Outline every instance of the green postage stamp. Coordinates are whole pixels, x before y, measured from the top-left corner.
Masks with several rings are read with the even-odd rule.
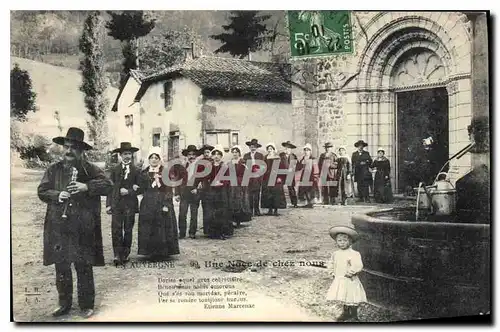
[[[291,53],[292,57],[302,57],[311,56],[328,55],[353,52],[351,13],[350,11],[288,11],[288,18],[290,38]]]

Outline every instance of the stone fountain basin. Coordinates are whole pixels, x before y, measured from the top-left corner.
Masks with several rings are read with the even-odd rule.
[[[369,302],[396,309],[403,309],[413,311],[423,316],[475,315],[489,311],[490,303],[490,225],[477,222],[481,220],[469,220],[474,223],[465,223],[455,217],[444,217],[434,219],[422,212],[420,220],[426,221],[415,221],[415,208],[390,208],[352,216],[352,223],[360,234],[360,238],[355,247],[361,254],[365,268],[360,276],[366,290]]]

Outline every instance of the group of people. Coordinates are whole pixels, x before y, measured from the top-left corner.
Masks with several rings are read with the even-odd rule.
[[[338,155],[332,151],[333,146],[327,143],[318,163],[312,155],[312,147],[307,143],[303,148],[303,156],[299,159],[292,151],[297,147],[289,141],[282,142],[283,151],[279,152],[274,143],[265,145],[266,154],[256,151],[263,146],[255,138],[245,143],[250,151],[244,154],[240,146],[230,148],[231,157],[224,161],[224,147],[204,145],[200,149],[191,144],[181,152],[185,158],[174,163],[173,167],[162,160],[162,150],[153,146],[147,157],[147,165],[143,170],[135,165],[133,156],[139,149],[124,141],[113,152],[121,154],[121,162],[111,169],[108,177],[100,168],[86,160],[84,152],[93,148],[85,142],[82,129],[71,127],[65,137],[57,137],[52,140],[64,147],[64,158],[47,169],[38,188],[38,197],[48,205],[44,229],[44,265],[55,265],[60,305],[54,313],[55,317],[69,312],[72,304],[72,281],[71,264],[75,264],[78,280],[79,305],[87,317],[92,315],[95,295],[92,267],[104,265],[101,225],[101,196],[106,196],[106,212],[111,215],[112,241],[115,265],[122,265],[130,259],[135,214],[139,213],[138,236],[138,254],[156,260],[180,253],[178,240],[187,237],[196,238],[198,229],[198,211],[201,204],[203,233],[213,239],[225,239],[232,236],[235,228],[261,214],[260,208],[268,209],[267,215],[277,216],[279,210],[287,207],[284,189],[286,184],[293,207],[298,207],[298,200],[306,200],[306,207],[311,207],[320,190],[325,204],[334,204],[339,196],[341,205],[351,193],[351,175],[358,184],[360,199],[367,200],[367,190],[368,168],[376,169],[375,189],[379,178],[388,183],[390,168],[388,161],[380,150],[378,158],[372,161],[370,154],[362,149],[367,145],[362,141],[356,142],[357,150],[349,160],[345,147],[338,148]],[[224,177],[232,170],[235,174],[236,184]],[[174,201],[179,201],[178,223],[174,209]],[[189,229],[187,222],[188,211],[190,215]],[[173,186],[171,181],[177,181],[178,185]]]

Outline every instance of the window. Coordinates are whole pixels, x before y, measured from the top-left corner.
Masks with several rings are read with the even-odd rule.
[[[205,144],[214,146],[218,144],[223,146],[223,148],[227,150],[231,148],[232,146],[237,145],[239,141],[238,136],[239,136],[238,132],[234,132],[230,130],[211,130],[205,132]]]
[[[239,137],[238,133],[232,133],[232,138],[231,145],[234,146],[239,144]]]
[[[153,140],[152,145],[156,147],[157,145],[159,148],[160,144],[160,139],[161,137],[159,133],[155,133],[157,134],[153,134]]]
[[[172,103],[172,81],[168,81],[164,83],[164,94],[163,92],[164,97],[164,101],[165,107],[166,109],[171,107]]]
[[[125,125],[128,127],[132,127],[133,125],[133,115],[131,114],[129,115],[125,115]]]
[[[160,127],[156,127],[152,129],[152,146],[161,146],[161,135],[162,131]]]

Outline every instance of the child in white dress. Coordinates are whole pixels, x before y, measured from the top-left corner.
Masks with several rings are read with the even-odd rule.
[[[360,253],[351,248],[352,243],[358,239],[358,234],[353,228],[346,226],[335,226],[330,229],[330,235],[336,242],[339,249],[332,254],[328,267],[329,273],[334,276],[334,280],[327,292],[326,301],[335,301],[344,306],[342,314],[337,321],[344,321],[349,319],[358,320],[357,311],[359,304],[366,301],[366,294],[362,284],[357,275],[362,270],[363,266]]]

